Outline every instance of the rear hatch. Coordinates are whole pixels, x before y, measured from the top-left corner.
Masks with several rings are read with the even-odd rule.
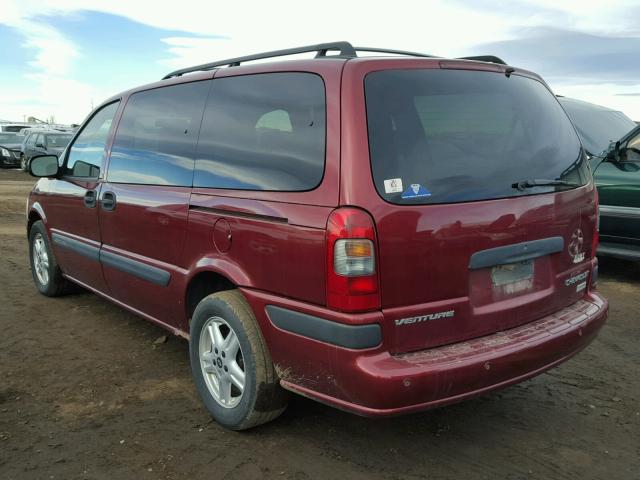
[[[374,71],[364,78],[371,163],[376,189],[386,204],[374,212],[379,244],[379,267],[383,311],[390,326],[392,351],[404,352],[462,341],[525,324],[573,303],[586,294],[596,217],[595,192],[585,156],[575,131],[554,96],[540,80],[516,73],[455,69],[411,69]]]

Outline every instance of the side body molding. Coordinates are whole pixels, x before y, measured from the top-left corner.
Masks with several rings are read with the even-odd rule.
[[[97,247],[59,233],[53,231],[52,236],[52,240],[54,244],[90,259],[101,263],[106,266],[117,269],[139,278],[164,287],[168,285],[171,278],[170,272],[160,268],[110,252],[104,251]]]

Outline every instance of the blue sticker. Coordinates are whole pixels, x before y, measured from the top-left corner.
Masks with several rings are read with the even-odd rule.
[[[419,184],[411,184],[409,188],[406,190],[404,192],[401,196],[402,199],[407,199],[423,197],[427,197],[431,196],[431,192],[424,187]]]

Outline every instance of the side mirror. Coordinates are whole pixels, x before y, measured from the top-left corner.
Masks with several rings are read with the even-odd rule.
[[[32,157],[29,163],[29,171],[32,176],[37,177],[57,177],[59,168],[58,163],[58,157],[54,155],[41,155]]]
[[[41,148],[46,150],[46,146],[45,145],[41,143],[37,143],[36,146],[37,148]]]

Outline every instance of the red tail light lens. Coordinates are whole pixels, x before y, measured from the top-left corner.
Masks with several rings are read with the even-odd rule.
[[[365,311],[379,309],[381,304],[380,300],[376,256],[377,244],[373,219],[365,211],[355,208],[347,207],[334,210],[330,215],[327,226],[327,306],[339,310],[348,312]]]

